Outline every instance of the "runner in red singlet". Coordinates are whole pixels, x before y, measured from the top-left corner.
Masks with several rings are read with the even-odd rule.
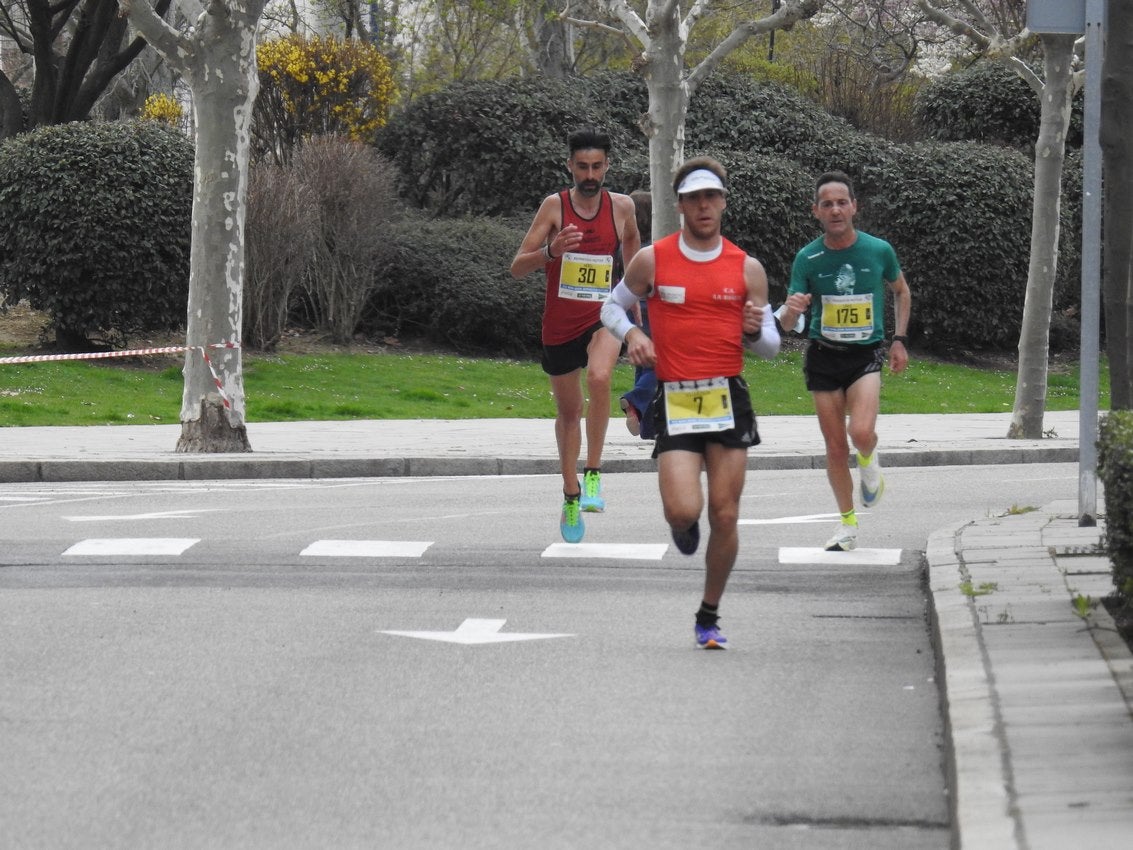
[[[747,448],[760,442],[743,369],[745,346],[762,357],[773,358],[779,351],[779,335],[767,299],[767,277],[761,263],[721,236],[721,218],[726,205],[726,170],[713,159],[703,157],[687,161],[677,172],[673,184],[683,229],[642,249],[627,268],[624,280],[615,287],[601,313],[607,329],[626,342],[628,358],[636,365],[654,365],[659,383],[654,405],[660,495],[675,545],[684,554],[691,555],[699,548],[699,519],[705,503],[700,470],[706,470],[709,534],[705,557],[706,571],[703,598],[694,626],[697,647],[724,650],[726,641],[718,626],[718,607],[738,552],[737,520],[746,471]],[[652,339],[623,316],[626,309],[647,294]]]
[[[627,264],[641,247],[632,200],[626,195],[607,191],[601,187],[609,166],[609,136],[587,127],[570,134],[567,166],[574,180],[573,187],[549,196],[543,201],[511,265],[511,273],[518,279],[542,267],[547,277],[542,326],[543,368],[549,377],[556,406],[555,430],[563,482],[564,500],[560,515],[560,531],[566,542],[580,542],[585,531],[580,511],[597,512],[604,510],[600,472],[601,458],[610,415],[611,381],[621,343],[602,327],[599,312],[614,280],[614,260],[619,248]],[[581,449],[584,405],[587,443],[582,486],[576,473]],[[586,369],[585,392],[581,380],[581,370]]]

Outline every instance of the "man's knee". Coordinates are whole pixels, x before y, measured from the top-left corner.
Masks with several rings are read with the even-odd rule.
[[[871,427],[855,426],[852,422],[849,429],[849,439],[858,450],[862,450],[871,451],[877,439],[875,430]]]

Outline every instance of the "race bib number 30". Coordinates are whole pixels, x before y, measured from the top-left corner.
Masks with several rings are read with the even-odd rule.
[[[849,342],[868,340],[874,333],[873,298],[871,294],[857,294],[853,295],[822,295],[822,317],[821,332],[823,337],[832,341]]]
[[[562,259],[559,287],[559,298],[593,301],[605,299],[611,288],[613,265],[613,257],[608,255],[594,255],[575,253],[565,253]]]
[[[714,378],[699,381],[665,382],[664,386],[667,432],[672,435],[730,430],[735,427],[734,417],[728,378]]]

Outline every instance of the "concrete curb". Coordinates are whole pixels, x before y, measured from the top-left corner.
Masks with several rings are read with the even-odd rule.
[[[946,742],[948,782],[953,792],[951,807],[957,847],[1008,850],[1019,847],[1014,819],[1008,814],[1010,797],[1006,762],[1008,755],[1000,719],[995,704],[990,671],[973,599],[962,592],[959,586],[970,579],[958,550],[961,531],[972,523],[965,522],[933,532],[928,541],[926,553],[930,594],[929,613],[937,660]]]
[[[170,453],[166,455],[151,455],[140,458],[135,455],[6,460],[0,458],[0,483],[51,482],[236,479],[461,476],[528,475],[556,474],[560,468],[555,457],[376,457],[369,455],[294,453],[260,453],[203,455]],[[1078,447],[1013,448],[886,451],[886,467],[924,467],[965,465],[1078,462]],[[748,470],[825,469],[825,455],[805,453],[753,454],[748,459]],[[609,458],[602,463],[604,472],[651,472],[656,470],[656,462],[649,456],[636,458]]]

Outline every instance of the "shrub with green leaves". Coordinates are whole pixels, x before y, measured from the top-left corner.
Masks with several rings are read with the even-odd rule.
[[[0,144],[0,292],[10,304],[24,299],[51,317],[60,346],[77,347],[99,337],[116,345],[139,331],[181,327],[184,323],[188,289],[193,163],[192,145],[182,134],[149,121],[122,123],[78,123],[48,126]]]
[[[919,91],[914,101],[914,116],[924,136],[941,141],[974,141],[1033,151],[1039,133],[1040,103],[1032,88],[1014,72],[1001,63],[982,60],[967,69],[938,77]],[[1082,123],[1083,95],[1075,98],[1067,140],[1068,147],[1079,148],[1082,143]]]
[[[525,232],[525,226],[487,218],[466,218],[443,220],[420,220],[410,215],[389,229],[388,262],[378,270],[379,284],[370,299],[363,329],[372,336],[400,336],[423,339],[465,353],[535,356],[541,349],[540,329],[544,295],[544,279],[535,273],[517,281],[510,275],[509,266]]]
[[[686,126],[686,155],[714,155],[729,169],[733,186],[724,228],[726,235],[761,259],[768,271],[772,300],[781,300],[795,252],[821,232],[811,214],[814,178],[824,170],[844,170],[854,179],[859,201],[858,226],[894,243],[913,290],[913,331],[918,343],[944,349],[1009,349],[1017,346],[1027,283],[1033,186],[1032,154],[989,144],[935,142],[901,145],[858,130],[789,89],[721,73],[704,81],[690,103]],[[608,186],[621,191],[648,186],[648,144],[635,123],[648,104],[644,81],[630,73],[610,73],[567,83],[539,78],[454,86],[411,104],[382,132],[380,145],[396,160],[402,173],[401,192],[410,204],[440,216],[532,213],[546,194],[565,184],[565,135],[582,117],[612,132],[614,147]],[[1072,320],[1058,321],[1079,302],[1081,159],[1070,151],[1065,169],[1059,271],[1055,293],[1053,347],[1075,344]]]
[[[400,194],[409,204],[439,216],[506,215],[518,210],[534,210],[546,195],[569,183],[567,137],[577,127],[590,124],[609,133],[612,142],[611,167],[606,180],[607,187],[627,193],[647,183],[648,154],[644,136],[629,122],[646,109],[645,90],[641,82],[629,74],[602,74],[568,81],[540,78],[460,83],[415,99],[379,130],[377,146],[395,164],[401,175]]]
[[[1098,449],[1098,473],[1104,489],[1106,525],[1105,544],[1112,563],[1117,594],[1129,612],[1129,619],[1133,622],[1133,411],[1110,411],[1100,422]]]

